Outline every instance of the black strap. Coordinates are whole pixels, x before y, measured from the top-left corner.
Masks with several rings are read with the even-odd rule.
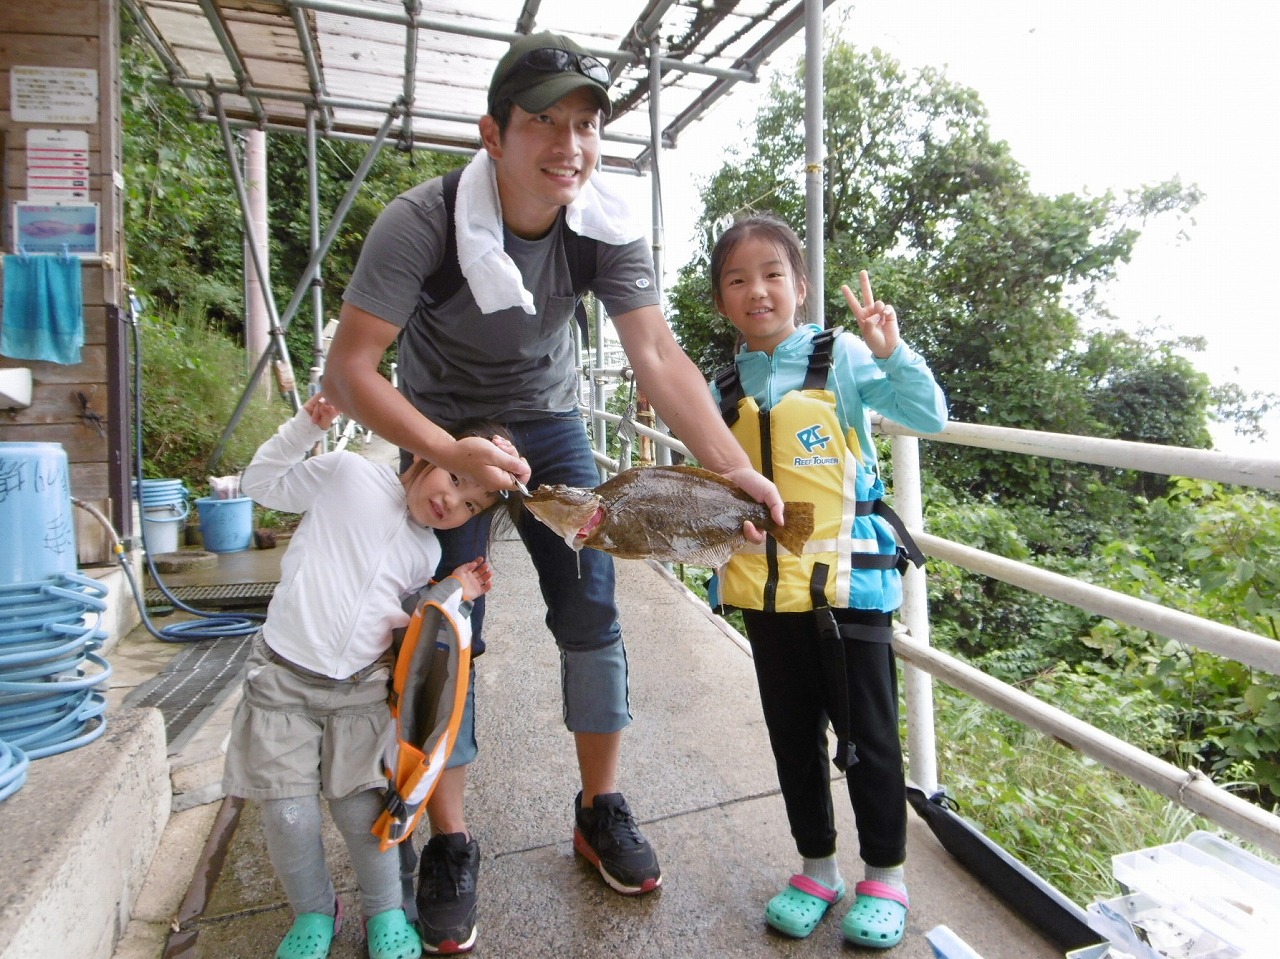
[[[811,339],[811,352],[805,377],[802,388],[806,390],[820,390],[826,388],[831,364],[834,339],[842,332],[842,327],[824,328]]]
[[[873,505],[870,511],[884,519],[893,529],[898,536],[901,546],[900,551],[908,561],[918,567],[924,567],[925,557],[922,551],[911,536],[905,524],[892,508],[881,499],[873,500]],[[859,502],[859,515],[863,514],[861,508],[863,504]]]
[[[835,734],[836,746],[832,762],[842,773],[858,762],[855,745],[852,740],[847,673],[843,641],[838,624],[825,596],[825,588],[830,569],[827,564],[815,563],[811,577],[810,591],[819,642],[819,654],[823,668],[824,680],[827,688],[828,716]]]
[[[893,639],[893,625],[873,625],[862,623],[839,623],[838,627],[839,633],[842,638],[867,642],[884,643],[891,643]]]
[[[421,290],[435,306],[445,303],[459,291],[465,281],[458,260],[455,223],[456,196],[462,168],[455,168],[442,176],[442,193],[446,216],[446,240],[441,262],[435,271],[424,279]],[[574,294],[577,298],[574,313],[581,331],[584,345],[589,341],[588,320],[582,296],[597,273],[598,240],[582,237],[567,228],[561,231]]]
[[[440,305],[446,302],[461,289],[464,280],[458,260],[454,214],[457,190],[462,168],[457,168],[446,173],[442,178],[442,190],[446,216],[446,233],[445,246],[440,263],[435,271],[424,279],[421,291],[428,296],[433,304]]]
[[[738,370],[736,364],[732,364],[716,374],[714,381],[720,396],[719,410],[727,426],[733,426],[739,418],[738,404],[746,397],[741,384]]]
[[[776,608],[776,598],[780,577],[777,540],[772,536],[766,536],[765,551],[767,572],[763,592],[763,609],[771,611]],[[771,419],[768,412],[761,410],[759,415],[761,442],[761,451],[762,475],[772,481],[774,477],[772,454]]]

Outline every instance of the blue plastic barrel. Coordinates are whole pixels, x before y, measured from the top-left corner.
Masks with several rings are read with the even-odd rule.
[[[252,544],[253,528],[253,500],[249,497],[238,497],[230,499],[205,498],[196,499],[201,533],[205,549],[218,554],[246,550]]]
[[[36,581],[63,573],[74,573],[78,566],[74,519],[71,502],[68,459],[60,443],[0,442],[0,528],[5,531],[6,548],[0,551],[0,585]]]

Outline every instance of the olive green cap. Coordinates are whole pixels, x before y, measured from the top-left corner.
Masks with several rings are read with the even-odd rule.
[[[539,113],[577,89],[586,88],[594,92],[606,117],[611,115],[612,109],[606,86],[576,70],[549,72],[516,68],[517,63],[529,52],[540,49],[560,49],[582,56],[589,55],[581,47],[565,36],[549,32],[542,32],[525,36],[513,42],[495,68],[488,93],[488,110],[491,115],[504,100],[510,100],[528,113]]]

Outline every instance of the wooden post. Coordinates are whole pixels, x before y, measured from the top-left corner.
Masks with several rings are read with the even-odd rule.
[[[79,363],[68,364],[0,355],[0,368],[30,368],[34,384],[30,407],[0,413],[0,442],[57,442],[67,451],[73,497],[90,502],[109,518],[120,536],[132,535],[127,329],[118,312],[123,299],[122,258],[123,248],[118,0],[43,0],[39,3],[0,3],[0,118],[4,191],[0,201],[2,252],[15,255],[20,237],[14,235],[14,207],[19,201],[98,204],[99,254],[81,259],[84,337]],[[88,142],[87,195],[41,195],[28,144],[58,136],[62,130]],[[90,515],[77,509],[77,540],[80,565],[113,564],[109,535]],[[53,184],[75,190],[70,181]],[[6,321],[0,304],[0,328]],[[71,96],[62,97],[64,81]]]

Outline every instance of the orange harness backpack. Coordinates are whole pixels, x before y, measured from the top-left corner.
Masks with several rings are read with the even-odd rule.
[[[452,577],[433,585],[417,605],[397,647],[389,703],[392,717],[383,740],[382,762],[387,781],[383,810],[372,829],[384,852],[411,835],[437,783],[456,739],[466,703],[471,655],[470,602],[463,599],[460,582]]]

